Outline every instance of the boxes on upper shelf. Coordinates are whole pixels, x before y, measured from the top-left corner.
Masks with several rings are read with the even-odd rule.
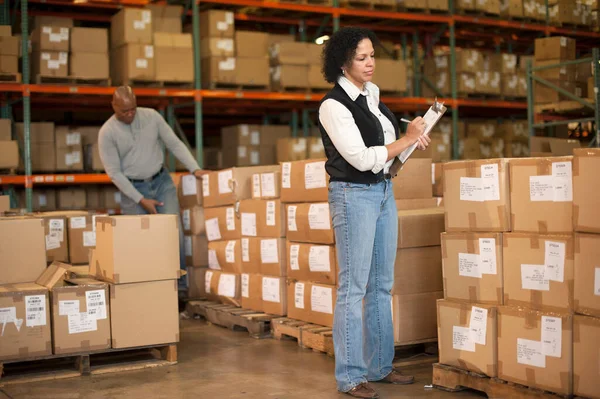
[[[193,82],[194,77],[193,64],[192,38],[191,34],[158,32],[153,34],[153,41],[155,52],[154,56],[155,70],[155,78],[160,81],[181,82]]]
[[[111,29],[110,34],[111,44],[111,48],[115,49],[125,44],[152,44],[152,34],[153,30],[152,23],[152,14],[150,10],[139,9],[135,8],[124,8],[111,18]]]
[[[200,13],[200,37],[212,37],[233,38],[235,30],[234,25],[234,13],[230,11],[216,10],[210,10]]]
[[[178,33],[182,33],[182,22],[183,6],[179,5],[161,5],[149,4],[145,7],[151,11],[152,25],[153,32]]]

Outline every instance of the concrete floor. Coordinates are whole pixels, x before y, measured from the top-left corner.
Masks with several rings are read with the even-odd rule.
[[[299,348],[295,341],[257,340],[251,338],[245,332],[234,332],[196,320],[182,320],[181,325],[181,341],[178,349],[179,363],[175,366],[105,375],[7,386],[2,389],[14,399],[43,398],[53,399],[138,398],[231,398],[256,399],[260,398],[287,399],[313,398],[318,399],[342,399],[348,396],[337,393],[333,376],[334,360],[328,356]],[[449,393],[425,389],[424,385],[431,383],[431,366],[424,365],[405,369],[416,377],[415,384],[407,386],[376,385],[382,399],[403,398],[445,398],[454,399],[483,396],[473,392]],[[0,399],[5,398],[0,390]]]

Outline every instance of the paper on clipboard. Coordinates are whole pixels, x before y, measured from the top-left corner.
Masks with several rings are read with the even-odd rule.
[[[423,135],[429,135],[431,131],[444,114],[447,108],[443,106],[443,103],[438,103],[436,98],[433,104],[426,113],[423,117],[426,124],[426,127]],[[418,146],[418,143],[416,143],[411,146],[402,152],[398,157],[403,164],[407,161],[410,156]]]

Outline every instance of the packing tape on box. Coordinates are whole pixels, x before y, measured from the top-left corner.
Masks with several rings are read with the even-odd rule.
[[[174,291],[177,292],[178,292],[178,282],[177,280],[173,280],[174,286]]]
[[[497,362],[497,375],[500,379],[503,374],[503,362],[499,360]]]
[[[573,309],[574,305],[574,291],[575,293],[574,287],[575,283],[574,279],[567,279],[568,299],[569,305],[569,309]]]
[[[468,308],[468,304],[462,304],[460,305],[459,316],[459,324],[462,326],[468,326],[469,324],[469,320],[468,313],[469,309]]]
[[[543,305],[543,295],[542,291],[534,290],[530,290],[530,301],[531,307],[532,307],[536,309],[541,309]]]
[[[118,340],[114,339],[109,340],[111,341],[111,348],[117,348],[117,341]]]
[[[574,258],[575,250],[574,252],[575,241],[573,236],[566,240],[566,253],[565,255],[566,259],[570,260],[574,260]]]
[[[476,213],[474,212],[469,212],[468,215],[468,221],[469,229],[474,230],[476,229],[477,225]]]
[[[469,301],[474,303],[478,302],[477,287],[472,285],[468,287],[469,297]]]
[[[475,235],[471,233],[469,233],[466,235],[467,247],[467,253],[472,254],[477,254],[479,253],[477,249],[475,247]]]
[[[525,369],[525,373],[526,377],[527,385],[531,387],[535,387],[536,385],[536,372],[533,368],[527,367]]]
[[[540,316],[538,315],[536,311],[529,310],[525,310],[527,311],[524,311],[525,325],[526,328],[534,329],[538,329],[538,324],[540,320]]]
[[[497,304],[501,305],[504,304],[503,297],[504,296],[502,287],[497,287],[496,290]]]
[[[497,366],[494,364],[487,364],[486,367],[486,374],[491,377],[493,377],[497,376]]]
[[[545,221],[538,220],[538,232],[541,234],[548,234],[548,231],[547,222]]]
[[[540,249],[540,237],[537,235],[533,235],[533,234],[529,236],[530,240],[530,249],[536,249],[534,250]]]
[[[148,230],[150,227],[150,218],[147,216],[143,216],[145,217],[141,217],[141,229],[144,230]]]
[[[468,370],[470,369],[468,365],[463,359],[457,358],[456,360],[460,368],[464,370]]]
[[[579,175],[579,171],[580,167],[579,162],[579,156],[574,156],[572,162],[572,177],[578,177]]]
[[[116,299],[116,292],[115,292],[116,290],[114,289],[114,285],[112,285],[109,287],[110,295],[110,299],[112,300]]]
[[[80,343],[80,348],[84,350],[85,351],[90,351],[91,349],[91,344],[89,339],[87,340],[82,340]]]
[[[112,280],[114,283],[119,284],[120,282],[120,274],[116,273],[112,275]]]

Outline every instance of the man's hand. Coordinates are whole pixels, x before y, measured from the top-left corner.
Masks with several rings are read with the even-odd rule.
[[[418,144],[417,146],[419,150],[426,150],[429,145],[431,142],[431,140],[429,136],[427,135],[424,135],[420,136],[417,142]]]
[[[156,206],[164,206],[164,203],[155,200],[153,199],[143,198],[139,201],[139,205],[143,207],[149,214],[157,214]]]
[[[202,179],[202,175],[203,176],[209,173],[209,171],[201,169],[198,169],[194,171],[193,174],[198,180]]]

